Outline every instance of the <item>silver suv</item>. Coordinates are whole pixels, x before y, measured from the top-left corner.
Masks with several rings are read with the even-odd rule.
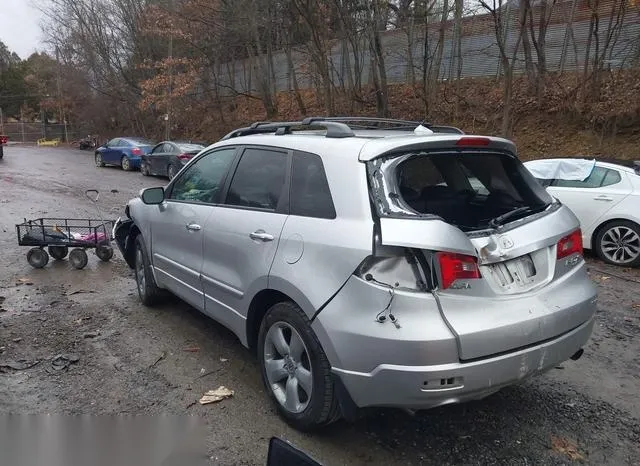
[[[396,120],[332,118],[310,118],[301,122],[256,124],[232,132],[194,157],[165,188],[147,188],[125,208],[127,219],[117,221],[114,234],[125,259],[134,272],[141,301],[152,306],[166,289],[233,331],[246,347],[256,350],[265,386],[283,418],[299,429],[314,428],[354,414],[361,407],[397,407],[414,410],[479,399],[568,359],[578,359],[593,329],[596,306],[596,291],[587,275],[578,221],[568,209],[548,195],[517,159],[515,146],[505,139],[466,135],[457,129]]]

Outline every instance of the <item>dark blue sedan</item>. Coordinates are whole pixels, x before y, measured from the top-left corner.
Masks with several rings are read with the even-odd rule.
[[[143,138],[129,137],[113,138],[95,151],[95,162],[97,167],[103,167],[106,165],[114,165],[119,166],[124,170],[128,171],[140,168],[142,155],[149,153],[155,144],[154,142]]]

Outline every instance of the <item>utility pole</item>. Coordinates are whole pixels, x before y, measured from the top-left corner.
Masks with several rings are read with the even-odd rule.
[[[3,114],[2,107],[0,107],[0,134],[4,134],[4,129]]]
[[[24,118],[24,102],[20,109],[21,113],[20,122],[21,120],[21,128],[22,142],[25,143],[25,137]]]
[[[165,117],[166,125],[165,136],[165,140],[170,140],[171,118],[171,110],[172,88],[173,66],[172,60],[173,56],[173,30],[171,25],[168,50],[169,68],[168,92],[167,103],[167,113]],[[173,0],[169,0],[169,8],[171,12],[173,9]]]
[[[62,96],[61,75],[60,71],[59,50],[57,44],[55,49],[56,57],[56,63],[57,85],[57,89],[58,97],[57,95],[59,115],[58,121],[64,121],[64,127],[65,143],[68,143],[68,138],[66,124],[66,119],[64,113],[62,101]]]

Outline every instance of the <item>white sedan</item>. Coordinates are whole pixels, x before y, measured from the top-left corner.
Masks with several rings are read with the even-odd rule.
[[[573,211],[581,223],[583,243],[584,249],[593,249],[600,258],[608,263],[623,266],[640,266],[640,162],[621,162],[611,163],[593,160],[559,158],[525,162],[525,166],[548,191],[553,196]]]

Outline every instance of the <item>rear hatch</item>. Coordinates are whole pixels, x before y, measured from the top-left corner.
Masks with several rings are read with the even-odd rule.
[[[513,146],[500,139],[453,136],[448,142],[440,140],[436,145],[423,143],[394,149],[366,161],[372,200],[379,219],[379,240],[382,246],[407,248],[421,253],[427,271],[429,287],[438,299],[443,317],[457,337],[461,360],[471,360],[512,350],[550,339],[577,327],[590,318],[590,306],[581,306],[581,299],[592,298],[591,283],[581,274],[572,273],[582,262],[582,248],[577,219],[569,210],[553,200],[517,159]]]

